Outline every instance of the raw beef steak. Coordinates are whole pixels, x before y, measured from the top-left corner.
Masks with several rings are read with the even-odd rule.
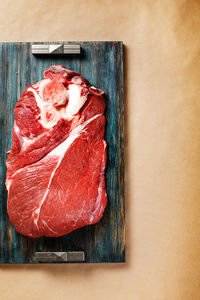
[[[15,107],[14,111],[15,119],[13,129],[13,144],[6,163],[7,167],[7,173],[6,184],[8,192],[8,212],[11,222],[19,233],[34,238],[42,236],[61,236],[81,227],[98,222],[102,216],[107,203],[107,197],[105,189],[105,179],[104,174],[106,163],[106,144],[104,140],[105,120],[104,112],[105,104],[102,91],[94,87],[78,73],[70,70],[61,65],[51,65],[44,73],[44,80],[26,87]]]

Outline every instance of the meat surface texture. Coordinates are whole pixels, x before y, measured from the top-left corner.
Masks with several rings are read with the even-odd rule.
[[[105,102],[102,91],[94,87],[83,77],[78,73],[68,69],[61,65],[51,65],[44,73],[44,79],[26,87],[15,107],[14,111],[15,119],[13,127],[13,143],[6,162],[7,168],[6,186],[8,191],[8,198],[7,207],[10,220],[18,232],[32,238],[44,236],[55,237],[64,235],[78,228],[98,222],[102,216],[107,203],[107,197],[105,187],[106,143],[104,139],[105,123]]]

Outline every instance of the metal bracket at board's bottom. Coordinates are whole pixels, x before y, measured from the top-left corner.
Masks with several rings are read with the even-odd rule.
[[[33,262],[84,262],[85,260],[85,253],[82,251],[73,251],[71,252],[36,252],[34,257],[33,258]]]

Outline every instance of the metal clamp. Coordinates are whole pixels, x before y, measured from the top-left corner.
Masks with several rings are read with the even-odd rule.
[[[63,44],[36,44],[32,45],[32,54],[69,54],[79,54],[81,53],[81,49],[80,45],[76,45],[68,44],[67,45]]]
[[[36,262],[81,262],[85,261],[85,253],[82,251],[74,251],[70,252],[36,252],[34,258],[33,256],[33,261]]]

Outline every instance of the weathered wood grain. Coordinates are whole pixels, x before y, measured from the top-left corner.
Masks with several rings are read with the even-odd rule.
[[[0,152],[1,156],[0,161],[0,174],[1,178],[0,187],[0,263],[33,263],[32,259],[35,251],[75,251],[80,250],[85,252],[86,262],[125,262],[125,218],[124,195],[124,114],[123,91],[123,46],[122,42],[70,42],[80,44],[82,48],[82,52],[81,56],[77,55],[61,56],[33,56],[31,53],[31,43],[0,43],[0,121],[1,143]],[[35,239],[31,239],[18,234],[10,222],[7,213],[7,194],[5,186],[6,166],[5,168],[6,152],[11,148],[12,140],[12,129],[14,117],[13,112],[14,107],[23,90],[28,84],[36,82],[42,79],[43,72],[49,65],[58,63],[79,72],[85,77],[95,86],[101,89],[105,92],[106,105],[106,129],[105,138],[108,144],[107,152],[108,156],[107,160],[106,177],[106,188],[108,196],[108,204],[103,217],[97,224],[82,228],[64,236],[57,238],[48,238],[44,237]],[[69,43],[60,41],[56,43]]]

